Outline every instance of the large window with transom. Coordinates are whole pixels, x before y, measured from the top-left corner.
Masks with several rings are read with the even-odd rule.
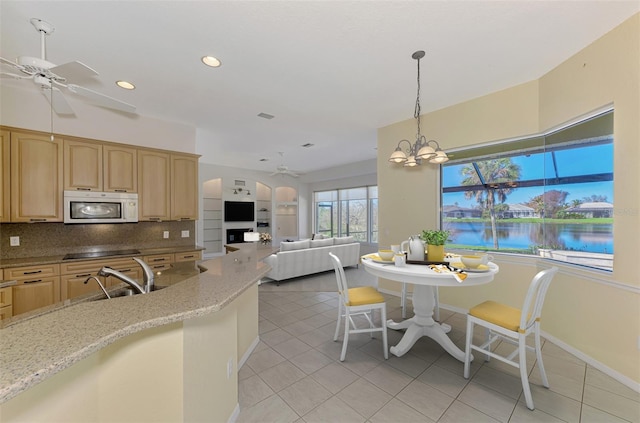
[[[378,237],[378,203],[377,186],[362,187],[314,192],[314,233],[321,234],[328,237],[341,236],[353,236],[357,241],[367,243],[377,243]]]
[[[511,253],[536,255],[575,264],[612,271],[613,261],[614,178],[613,169],[613,111],[608,111],[560,130],[535,136],[477,147],[454,152],[452,160],[442,166],[442,207],[441,214],[442,226],[451,232],[448,248],[496,251]]]

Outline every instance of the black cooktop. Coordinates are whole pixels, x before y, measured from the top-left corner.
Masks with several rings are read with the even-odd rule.
[[[140,254],[140,250],[130,249],[126,250],[105,251],[89,252],[75,253],[64,255],[63,260],[77,259],[88,258],[93,258],[113,256],[128,255],[135,255]]]

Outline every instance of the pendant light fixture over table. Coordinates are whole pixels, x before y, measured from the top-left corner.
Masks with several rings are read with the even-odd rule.
[[[417,130],[416,139],[414,143],[406,139],[400,140],[395,150],[390,156],[389,161],[393,163],[401,164],[405,167],[413,167],[422,164],[423,160],[430,163],[439,164],[443,163],[449,160],[448,156],[440,147],[437,141],[433,140],[427,140],[425,136],[421,134],[420,123],[420,115],[421,111],[420,102],[420,59],[424,57],[425,51],[417,51],[412,54],[412,58],[417,61],[417,94],[414,115],[417,125]]]

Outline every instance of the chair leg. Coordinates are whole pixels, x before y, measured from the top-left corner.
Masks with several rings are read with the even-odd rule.
[[[526,360],[526,336],[520,333],[518,345],[519,351],[519,367],[522,385],[526,403],[528,409],[534,410],[534,405],[528,379]]]
[[[537,362],[540,372],[543,385],[547,388],[549,388],[549,385],[546,373],[544,368],[542,355],[541,350],[540,334],[539,329],[540,327],[538,322],[536,322],[534,330],[535,342],[536,356]]]
[[[406,318],[406,311],[407,291],[407,283],[403,283],[402,285],[401,298],[402,318]]]
[[[439,297],[438,286],[434,287],[434,312],[433,316],[434,320],[440,322],[439,303]]]
[[[340,296],[338,299],[338,315],[335,333],[333,341],[337,341],[339,333],[340,326],[341,320],[343,316],[342,315],[343,311],[342,310],[343,305]]]
[[[465,344],[465,350],[464,373],[464,378],[468,379],[470,374],[471,350],[471,344],[473,336],[473,329],[474,325],[472,321],[467,317],[466,339]]]
[[[345,322],[344,331],[343,344],[340,359],[341,362],[345,360],[347,348],[350,329],[349,322],[350,322],[350,318],[348,310],[347,310],[345,306],[345,314],[344,318]]]
[[[385,360],[388,359],[388,352],[389,352],[387,336],[387,326],[386,321],[387,323],[386,314],[386,305],[385,307],[381,309],[381,324],[383,331],[382,329],[383,344],[384,356]]]
[[[491,331],[489,328],[485,328],[485,342],[489,341],[489,340],[491,337]],[[491,357],[487,354],[485,356],[485,361],[488,362],[489,362]],[[491,349],[491,344],[487,344],[486,349],[488,351],[492,350]]]

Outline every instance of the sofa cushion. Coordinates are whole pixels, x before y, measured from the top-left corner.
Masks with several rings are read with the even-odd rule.
[[[312,248],[317,247],[321,247],[330,246],[334,245],[334,239],[332,238],[329,238],[325,239],[319,239],[311,240],[310,243],[310,247]]]
[[[284,241],[280,243],[280,251],[288,251],[304,249],[309,248],[309,246],[310,240],[301,240],[303,241],[298,241],[286,242]]]
[[[336,237],[334,240],[334,244],[336,245],[347,244],[355,242],[353,236],[348,236],[344,237]]]

